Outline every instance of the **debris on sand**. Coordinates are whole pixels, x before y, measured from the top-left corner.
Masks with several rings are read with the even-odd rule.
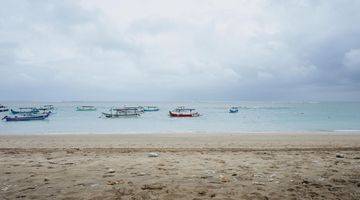
[[[141,189],[146,190],[161,190],[166,187],[164,186],[166,185],[159,183],[154,183],[150,184],[146,184],[141,187]]]
[[[337,153],[336,156],[336,158],[344,158],[344,155],[342,154]]]
[[[150,157],[159,157],[159,154],[154,152],[149,153],[147,154],[149,158]]]

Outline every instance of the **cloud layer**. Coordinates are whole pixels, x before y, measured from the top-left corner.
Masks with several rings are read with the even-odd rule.
[[[294,0],[290,1],[251,0],[201,1],[179,0],[169,1],[164,0],[148,1],[89,0],[79,1],[35,1],[15,0],[3,2],[0,9],[0,84],[1,100],[210,100],[360,100],[360,28],[357,24],[360,20],[360,2],[355,0],[331,1]]]

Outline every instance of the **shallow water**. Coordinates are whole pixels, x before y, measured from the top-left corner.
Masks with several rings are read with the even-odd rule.
[[[11,122],[0,121],[0,134],[32,134],[69,133],[148,133],[205,132],[243,132],[304,131],[360,131],[360,102],[135,102],[89,102],[85,103],[73,102],[66,102],[64,103],[52,103],[56,108],[53,114],[47,120],[41,121]],[[108,119],[101,117],[101,112],[107,111],[112,107],[122,106],[127,105],[131,106],[140,105],[154,105],[159,107],[161,111],[155,112],[148,112],[137,118],[128,118]],[[196,118],[170,118],[167,111],[182,105],[195,108],[203,115]],[[2,104],[11,108],[26,106],[39,106],[50,103],[38,103],[24,102],[20,103],[8,102],[3,102]],[[92,105],[97,107],[97,111],[91,112],[82,112],[76,111],[76,106],[80,105]],[[228,110],[230,106],[241,106],[238,113],[230,114]],[[11,115],[8,113],[0,113],[1,118],[6,115]]]

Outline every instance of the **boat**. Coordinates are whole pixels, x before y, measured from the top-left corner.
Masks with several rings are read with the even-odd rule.
[[[96,107],[92,106],[79,106],[75,109],[78,111],[96,111]]]
[[[20,108],[18,110],[10,109],[11,113],[15,115],[18,114],[35,114],[39,113],[39,110],[37,108],[31,107],[24,107]]]
[[[150,112],[159,111],[159,108],[156,106],[144,106],[143,109],[144,112]]]
[[[2,105],[0,105],[0,112],[6,112],[10,110],[6,107]]]
[[[238,108],[239,107],[232,107],[229,109],[229,113],[237,113],[239,111]]]
[[[195,109],[190,108],[186,108],[182,106],[181,107],[177,107],[177,108],[171,111],[169,111],[170,118],[171,117],[199,117],[200,115],[200,113],[196,112]]]
[[[26,121],[39,120],[43,120],[47,118],[50,114],[50,112],[46,112],[48,113],[40,114],[31,114],[21,115],[9,116],[5,116],[5,117],[1,119],[3,120],[10,121]]]
[[[140,116],[142,112],[141,113],[138,109],[138,107],[125,107],[121,108],[116,108],[110,109],[110,113],[101,113],[107,118],[111,118],[128,117],[136,117]]]
[[[47,111],[54,110],[55,109],[53,105],[44,105],[38,108],[37,109],[41,111]]]

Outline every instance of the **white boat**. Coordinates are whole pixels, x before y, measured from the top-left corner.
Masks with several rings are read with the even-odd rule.
[[[138,107],[125,107],[121,108],[116,108],[110,109],[110,113],[101,113],[107,118],[112,118],[129,117],[136,117],[140,116],[142,112],[140,111],[139,111]]]

